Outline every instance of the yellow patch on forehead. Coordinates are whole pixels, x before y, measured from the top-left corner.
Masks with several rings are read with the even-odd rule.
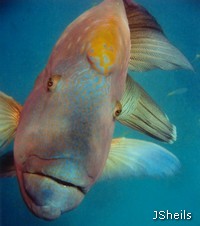
[[[107,76],[109,75],[116,63],[117,55],[117,51],[119,48],[119,33],[117,23],[117,21],[110,17],[108,21],[100,21],[96,28],[95,29],[92,33],[89,38],[89,43],[87,51],[87,56],[88,60],[92,67],[94,69],[104,75]]]

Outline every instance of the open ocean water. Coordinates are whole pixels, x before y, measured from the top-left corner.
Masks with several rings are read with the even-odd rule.
[[[200,94],[200,59],[198,55],[200,51],[200,0],[137,0],[141,4],[154,15],[171,42],[180,49],[193,65],[195,72],[183,70],[167,71],[155,70],[143,73],[130,73],[140,83],[159,105],[177,127],[178,139],[174,144],[164,144],[121,125],[117,124],[115,130],[114,137],[123,136],[151,141],[159,144],[171,151],[180,159],[182,167],[179,173],[172,177],[159,179],[144,177],[140,178],[118,179],[101,182],[96,184],[87,195],[81,205],[76,209],[63,215],[57,220],[50,222],[42,220],[34,216],[27,208],[20,193],[17,178],[5,178],[0,180],[0,226],[7,226],[19,225],[24,226],[66,226],[120,226],[124,225],[131,226],[150,226],[154,225],[163,226],[200,226]],[[99,2],[90,0],[81,1],[67,0],[0,0],[0,90],[15,98],[19,102],[23,104],[33,87],[34,81],[45,65],[53,47],[65,27],[82,13]],[[153,220],[155,210],[160,211],[168,210],[173,213],[189,212],[193,215],[191,220]],[[167,95],[176,89],[173,95]]]

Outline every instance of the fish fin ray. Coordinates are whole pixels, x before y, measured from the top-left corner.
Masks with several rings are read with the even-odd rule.
[[[177,157],[167,150],[160,146],[156,144],[149,142],[134,139],[122,138],[116,138],[112,140],[111,147],[105,167],[102,174],[102,179],[105,179],[118,177],[141,176],[150,176],[157,177],[170,176],[175,174],[180,168],[180,162]]]
[[[4,147],[14,138],[15,134],[18,124],[20,116],[21,110],[22,110],[22,106],[16,102],[13,98],[7,95],[2,92],[0,92],[0,148],[2,148]]]
[[[152,69],[159,68],[163,70],[171,70],[179,68],[193,70],[192,66],[183,54],[175,47],[171,44],[165,36],[162,29],[155,19],[146,9],[139,5],[128,0],[124,0],[124,3],[129,24],[130,31],[131,35],[131,55],[129,65],[129,69],[135,71],[147,71]]]
[[[15,168],[14,161],[13,151],[10,151],[6,153],[1,156],[0,157],[0,175],[1,179],[3,177],[11,177],[16,176],[16,172]]]
[[[127,75],[126,84],[126,88],[120,101],[122,105],[122,111],[120,115],[115,119],[124,125],[128,126],[141,132],[151,136],[159,140],[164,141],[169,143],[173,143],[176,139],[176,127],[172,124],[170,122],[167,116],[161,111],[157,105],[152,99],[139,84],[134,81],[129,75]]]

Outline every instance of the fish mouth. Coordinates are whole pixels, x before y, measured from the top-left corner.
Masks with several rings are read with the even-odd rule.
[[[49,178],[49,179],[54,181],[60,185],[64,186],[69,187],[75,188],[85,195],[87,191],[86,188],[85,188],[81,186],[76,185],[72,183],[65,181],[62,180],[53,176],[46,175],[41,173],[31,173],[29,174],[37,175],[43,177]]]
[[[37,217],[42,218],[46,220],[53,220],[59,217],[63,213],[71,210],[77,207],[83,199],[86,192],[84,188],[80,186],[59,179],[52,176],[46,175],[39,173],[29,173],[25,172],[21,175],[22,179],[20,182],[20,186],[23,197],[26,203],[29,208]]]

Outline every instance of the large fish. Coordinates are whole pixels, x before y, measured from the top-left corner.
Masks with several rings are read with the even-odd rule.
[[[171,143],[176,139],[176,129],[148,95],[127,73],[128,68],[137,71],[143,71],[158,68],[168,70],[179,68],[191,69],[191,66],[187,60],[165,37],[161,28],[152,16],[142,6],[127,0],[106,0],[97,6],[84,13],[68,26],[56,44],[46,66],[36,80],[34,87],[23,107],[12,98],[1,92],[0,97],[0,147],[2,148],[14,138],[14,151],[6,153],[2,152],[0,160],[1,166],[0,171],[1,177],[17,175],[22,195],[28,207],[36,216],[49,220],[55,219],[65,212],[71,210],[79,205],[85,195],[100,176],[108,177],[130,175],[148,175],[152,176],[171,175],[179,168],[179,160],[172,154],[160,146],[149,142],[123,138],[112,139],[115,121],[117,120],[122,123],[158,139]]]

